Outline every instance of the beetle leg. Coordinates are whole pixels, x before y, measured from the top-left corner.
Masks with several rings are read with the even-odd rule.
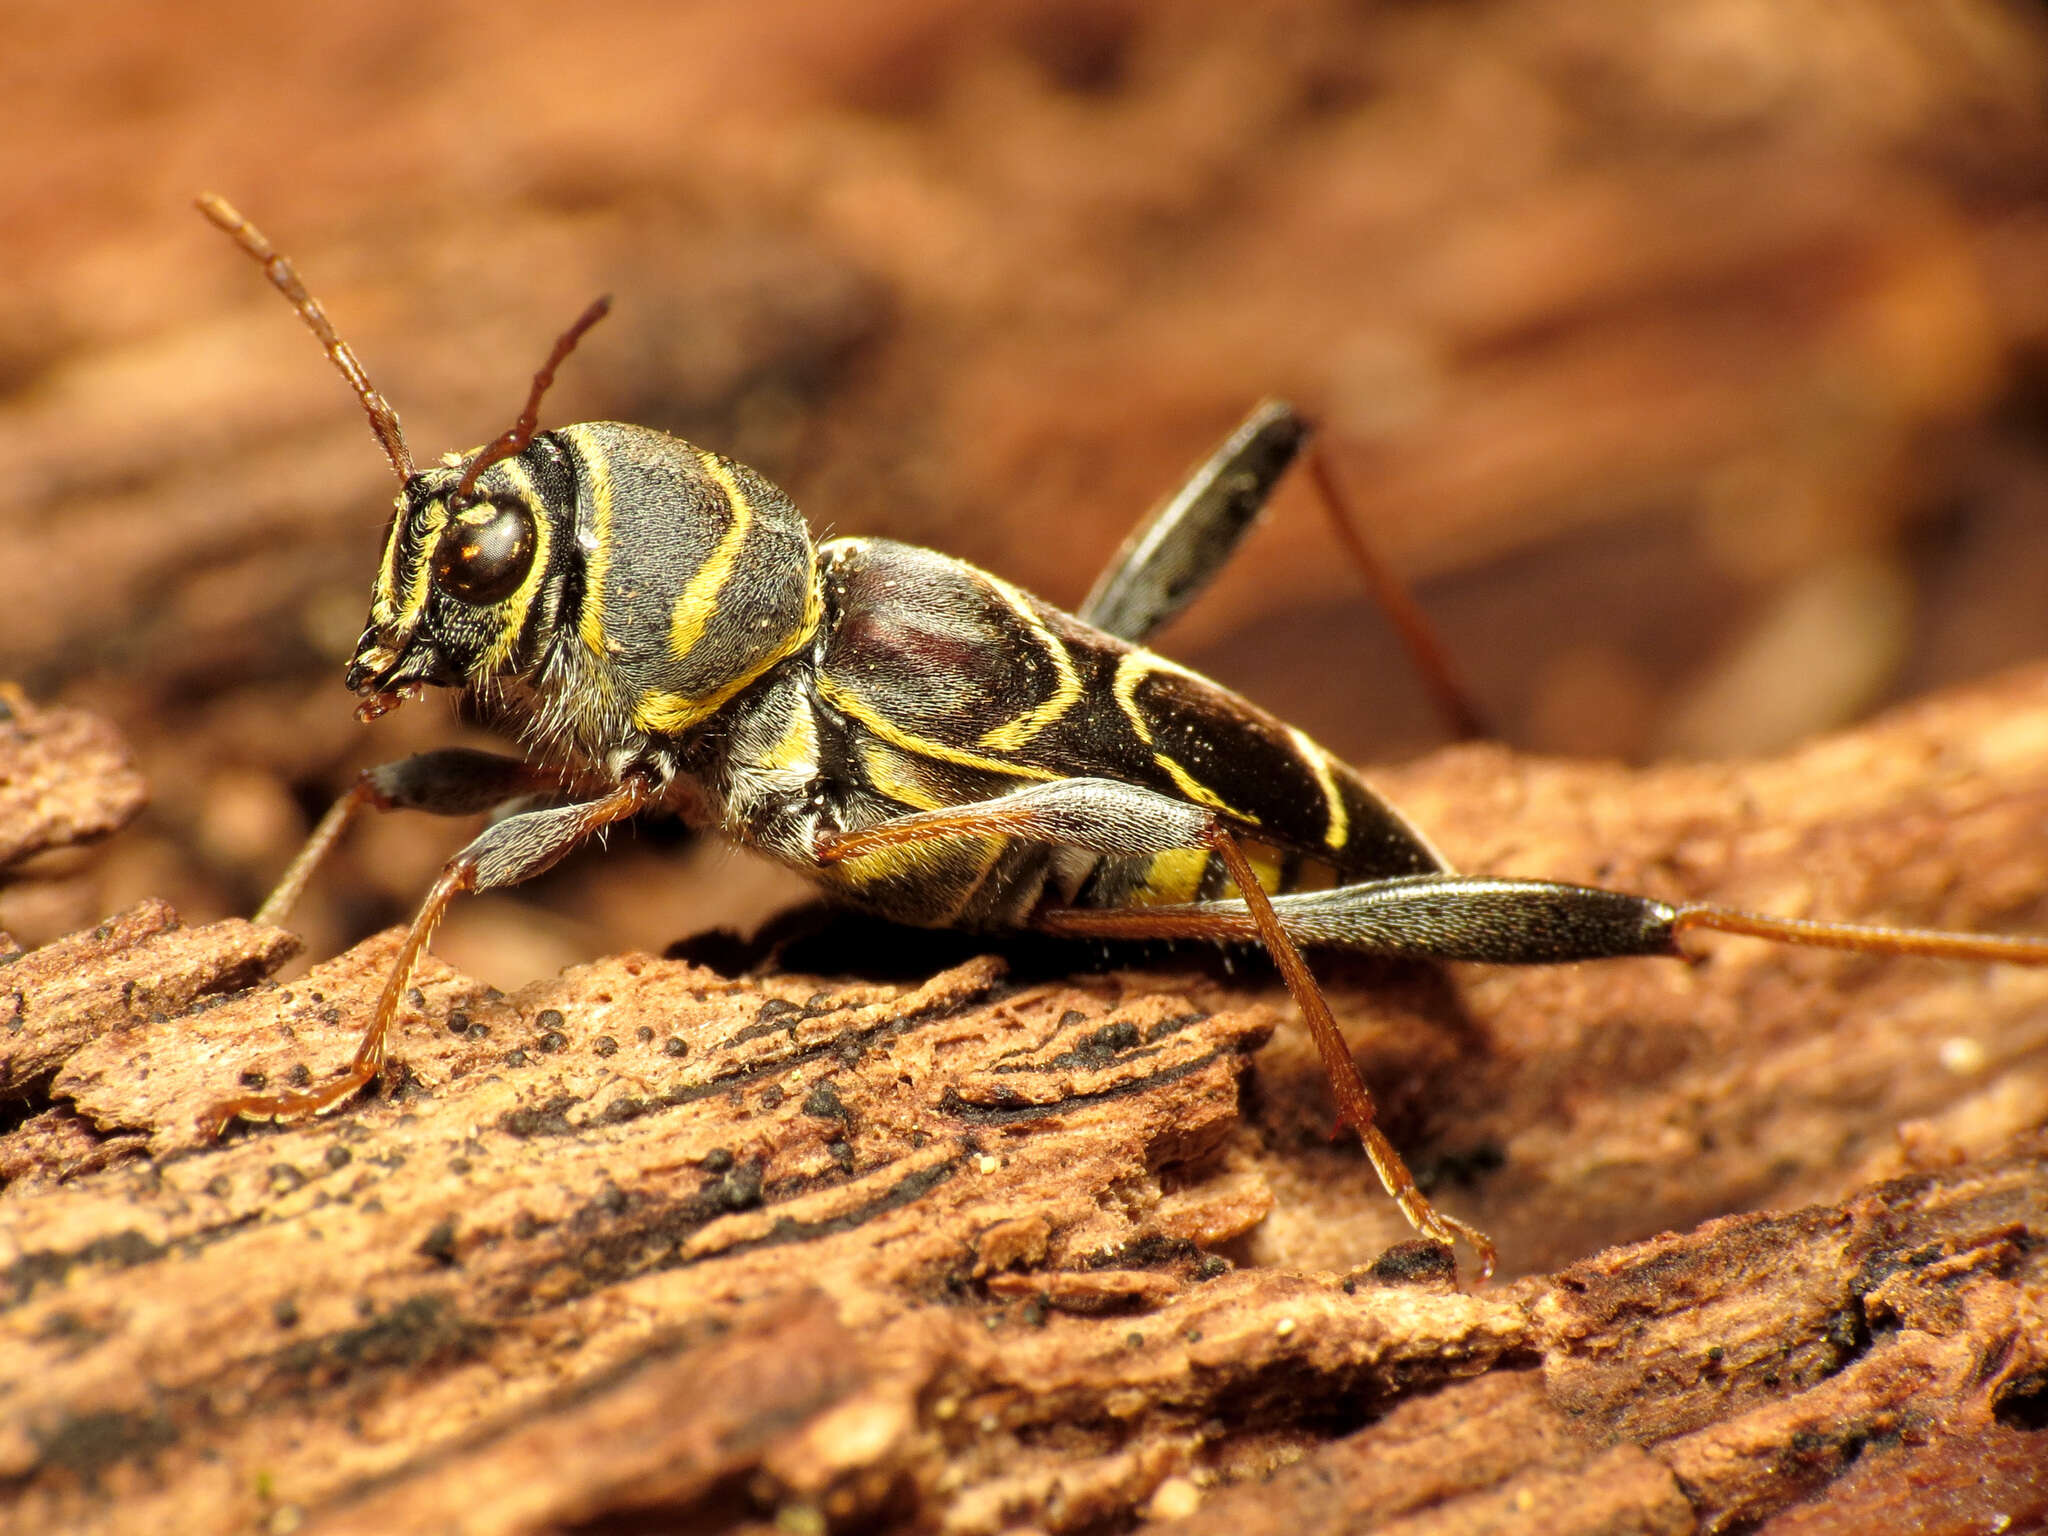
[[[2048,939],[1774,917],[1705,903],[1670,904],[1630,893],[1544,881],[1443,874],[1414,876],[1273,897],[1269,902],[1287,935],[1298,945],[1396,957],[1506,964],[1550,964],[1641,956],[1685,957],[1678,936],[1694,928],[1731,932],[1789,944],[1885,954],[2018,964],[2048,964]],[[1063,909],[1042,915],[1041,926],[1072,935],[1119,937],[1204,937],[1249,941],[1259,936],[1257,914],[1235,899],[1119,910]]]
[[[314,872],[363,810],[419,810],[450,817],[485,811],[542,786],[544,780],[528,763],[512,757],[466,749],[448,749],[417,755],[367,769],[324,815],[252,920],[260,925],[283,926]]]
[[[1184,484],[1136,527],[1075,612],[1086,624],[1138,643],[1185,607],[1229,560],[1309,435],[1310,424],[1284,401],[1262,401]]]
[[[907,814],[865,828],[821,834],[816,851],[821,863],[836,863],[887,848],[952,836],[1007,836],[1030,842],[1068,846],[1107,855],[1140,855],[1204,847],[1214,816],[1197,805],[1115,780],[1096,778],[1066,778],[1035,785],[990,800]]]
[[[1529,965],[1639,956],[1684,957],[1678,936],[1694,928],[1744,934],[1786,943],[1877,953],[2048,965],[2048,940],[1781,918],[1702,903],[1669,904],[1636,894],[1546,881],[1443,874],[1417,875],[1268,897],[1226,823],[1198,807],[1117,780],[1073,779],[1038,785],[995,800],[915,814],[822,839],[817,854],[826,863],[897,845],[946,836],[992,836],[1076,847],[1107,855],[1136,856],[1184,848],[1208,848],[1223,858],[1242,894],[1240,899],[1127,908],[1050,908],[1036,914],[1035,927],[1061,935],[1109,938],[1180,938],[1261,943],[1273,957],[1311,1030],[1345,1119],[1360,1133],[1383,1183],[1417,1229],[1435,1237],[1463,1236],[1491,1266],[1491,1246],[1481,1234],[1433,1211],[1373,1122],[1370,1097],[1299,951],[1303,946],[1421,959]]]
[[[1261,402],[1178,489],[1136,527],[1075,612],[1085,623],[1138,644],[1191,603],[1228,561],[1305,445],[1307,467],[1335,536],[1393,626],[1448,729],[1458,739],[1482,739],[1492,734],[1438,635],[1408,589],[1377,554],[1364,535],[1331,453],[1311,440],[1314,426],[1288,403],[1271,399]]]
[[[1322,440],[1309,445],[1307,467],[1336,538],[1361,575],[1372,596],[1393,627],[1432,702],[1455,740],[1482,740],[1496,737],[1437,631],[1419,605],[1410,587],[1382,560],[1365,535],[1333,453]]]
[[[1635,894],[1543,881],[1443,874],[1394,878],[1269,898],[1277,920],[1292,941],[1306,947],[1415,959],[1473,961],[1500,964],[1545,964],[1638,956],[1681,956],[1676,940],[1681,909]],[[1115,936],[1224,938],[1247,942],[1259,936],[1258,916],[1243,900],[1229,899],[1119,910],[1063,909],[1047,915],[1049,925],[1064,933]]]
[[[1000,836],[1075,847],[1110,855],[1157,853],[1180,848],[1207,848],[1221,857],[1249,904],[1250,928],[1241,930],[1219,920],[1182,931],[1190,937],[1259,941],[1271,955],[1308,1027],[1345,1122],[1357,1133],[1384,1188],[1416,1230],[1447,1245],[1462,1237],[1478,1256],[1482,1280],[1494,1270],[1495,1248],[1483,1232],[1435,1210],[1377,1123],[1370,1093],[1321,991],[1230,829],[1209,812],[1151,791],[1109,780],[1076,779],[1051,782],[990,801],[901,817],[861,831],[828,835],[820,842],[819,857],[829,863],[898,844],[948,836]],[[1040,926],[1056,932],[1069,931],[1057,920],[1078,914],[1107,920],[1093,932],[1139,934],[1140,928],[1115,929],[1120,920],[1144,921],[1144,909],[1097,911],[1055,909],[1040,915]]]
[[[216,1136],[231,1120],[293,1121],[332,1111],[379,1075],[386,1063],[389,1033],[417,960],[456,894],[516,884],[545,871],[591,834],[648,806],[656,795],[646,782],[634,777],[598,800],[520,812],[491,825],[448,861],[413,920],[378,1001],[377,1008],[346,1072],[333,1080],[305,1090],[230,1099],[211,1106],[199,1120],[203,1131]]]

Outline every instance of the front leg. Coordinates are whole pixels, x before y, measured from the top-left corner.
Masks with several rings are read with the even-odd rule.
[[[314,1117],[336,1108],[380,1074],[386,1062],[390,1029],[421,952],[456,894],[516,884],[544,872],[595,831],[639,812],[658,797],[651,785],[636,776],[599,800],[521,812],[492,825],[447,863],[412,922],[374,1013],[346,1072],[329,1082],[306,1090],[228,1099],[209,1108],[199,1121],[206,1134],[217,1135],[233,1120],[288,1121]]]
[[[363,810],[419,810],[452,817],[485,811],[545,786],[543,777],[529,764],[517,758],[469,749],[443,749],[365,769],[351,787],[329,808],[253,918],[258,925],[283,926],[315,871]]]

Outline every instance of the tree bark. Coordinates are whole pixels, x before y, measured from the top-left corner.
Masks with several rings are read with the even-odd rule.
[[[429,962],[398,1038],[403,1080],[312,1124],[200,1138],[200,1110],[244,1084],[335,1070],[372,1004],[397,938],[385,933],[284,984],[258,979],[292,951],[290,937],[233,920],[186,930],[156,905],[0,965],[7,1040],[0,1473],[9,1528],[27,1531],[1109,1530],[1143,1516],[1192,1531],[1858,1529],[2020,1529],[2048,1508],[2048,974],[1705,943],[1696,965],[1642,961],[1525,972],[1334,965],[1331,994],[1398,1135],[1448,1206],[1501,1239],[1505,1279],[1461,1290],[1436,1247],[1411,1242],[1352,1147],[1328,1137],[1327,1099],[1275,985],[1185,956],[1158,966],[1048,973],[1043,955],[976,956],[907,984],[614,955],[507,997]],[[1566,877],[1842,918],[2048,931],[2048,671],[2037,669],[1910,709],[1775,761],[1639,772],[1458,749],[1381,779],[1465,868]]]

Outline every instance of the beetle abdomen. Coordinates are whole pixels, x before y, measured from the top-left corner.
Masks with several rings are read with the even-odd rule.
[[[823,546],[825,635],[817,695],[874,746],[906,810],[956,804],[1037,782],[1085,775],[1119,779],[1214,810],[1269,851],[1265,862],[1277,889],[1317,883],[1316,865],[1345,881],[1434,872],[1444,867],[1432,848],[1352,771],[1306,737],[1216,683],[1144,649],[1109,636],[969,565],[931,551],[881,540],[842,539]],[[1112,904],[1186,900],[1213,882],[1204,855],[1192,850],[1143,860],[1114,860],[1097,869],[1078,899]]]

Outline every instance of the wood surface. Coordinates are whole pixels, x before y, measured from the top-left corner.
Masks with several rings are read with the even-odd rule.
[[[397,936],[387,932],[284,984],[265,979],[294,941],[235,919],[187,929],[157,903],[0,965],[8,1025],[0,1209],[0,1520],[19,1531],[1099,1531],[1143,1520],[1195,1532],[2022,1529],[2048,1512],[2048,973],[1781,951],[1747,940],[1705,941],[1697,964],[1644,961],[1530,971],[1331,966],[1333,999],[1401,1139],[1446,1204],[1502,1240],[1504,1278],[1460,1289],[1439,1248],[1410,1241],[1354,1150],[1332,1139],[1313,1060],[1272,980],[1200,960],[1053,973],[1044,953],[973,956],[906,983],[618,954],[505,996],[433,962],[404,1018],[401,1082],[314,1124],[199,1137],[198,1112],[238,1084],[335,1069],[374,999]],[[1382,778],[1468,868],[1584,877],[1801,913],[1987,928],[2048,929],[2048,669],[1922,704],[1773,761],[1640,772],[1457,749]]]

